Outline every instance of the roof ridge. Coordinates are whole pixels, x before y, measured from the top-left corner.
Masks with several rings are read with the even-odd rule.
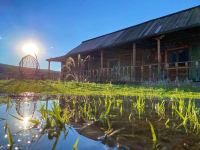
[[[149,22],[160,19],[171,16],[177,14],[191,10],[199,7],[200,9],[200,5],[198,5],[190,8],[189,8],[178,11],[174,13],[171,13],[167,15],[156,18],[155,19],[151,19],[147,21],[137,24],[124,28],[119,30],[115,31],[105,34],[92,38],[81,42],[84,43],[98,38],[109,35],[115,33],[129,29],[133,27],[135,27]]]

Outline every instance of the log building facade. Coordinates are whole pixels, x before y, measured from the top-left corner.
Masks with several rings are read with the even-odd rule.
[[[51,61],[61,62],[61,66],[65,65],[67,57],[72,57],[76,61],[79,54],[83,58],[89,55],[90,59],[84,69],[79,72],[87,77],[89,81],[98,82],[133,82],[156,81],[162,80],[171,81],[191,81],[196,82],[200,81],[200,6],[192,8],[152,20],[130,27],[98,37],[84,41],[79,45],[63,56],[46,59],[49,63],[49,71]],[[65,78],[67,72],[61,67],[61,78]]]

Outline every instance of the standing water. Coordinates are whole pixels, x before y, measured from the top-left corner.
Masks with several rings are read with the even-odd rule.
[[[193,150],[200,149],[200,138],[199,134],[200,130],[200,124],[199,120],[200,112],[198,101],[190,99],[185,100],[180,98],[174,99],[162,99],[143,97],[122,97],[74,96],[45,96],[30,94],[26,93],[18,96],[2,96],[0,100],[0,149],[75,149],[92,149],[132,149],[141,150],[145,149],[174,150],[188,149]]]

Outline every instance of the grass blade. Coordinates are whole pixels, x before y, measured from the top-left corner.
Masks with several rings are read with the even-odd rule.
[[[157,139],[155,131],[153,126],[151,122],[149,120],[150,129],[151,129],[152,138],[154,145],[157,141]]]
[[[75,142],[73,146],[73,150],[78,150],[79,137],[78,137]]]
[[[9,147],[10,150],[12,150],[13,142],[12,134],[11,133],[10,128],[6,122],[5,127],[5,129],[7,136]]]

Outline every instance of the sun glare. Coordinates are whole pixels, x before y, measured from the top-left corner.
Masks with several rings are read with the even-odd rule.
[[[23,52],[27,55],[30,55],[34,56],[38,54],[39,50],[38,46],[34,43],[30,42],[29,43],[25,43],[22,48]]]
[[[28,117],[24,117],[23,120],[23,125],[24,129],[26,129],[28,125],[29,121],[30,118]]]

